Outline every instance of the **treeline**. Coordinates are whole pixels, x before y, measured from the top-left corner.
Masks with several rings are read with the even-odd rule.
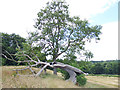
[[[119,72],[120,68],[119,70],[120,60],[111,60],[113,61],[108,61],[98,62],[94,63],[91,68],[91,72],[89,73],[98,74],[119,74]]]
[[[116,60],[102,61],[78,61],[76,60],[76,56],[72,55],[68,55],[65,59],[58,59],[57,61],[67,64],[71,65],[78,68],[87,73],[92,74],[119,74],[120,66],[119,68],[120,64],[120,60]],[[0,33],[2,38],[2,53],[6,55],[7,55],[7,57],[11,58],[10,56],[7,52],[14,54],[18,51],[16,49],[17,47],[18,44],[21,48],[22,49],[23,47],[23,43],[27,42],[26,41],[26,39],[18,35],[14,34]],[[18,63],[11,61],[2,56],[2,65],[18,65],[18,64]],[[13,57],[15,61],[16,60],[17,62],[18,58],[14,57]],[[46,59],[44,55],[44,58],[42,54],[39,55],[42,55],[43,60]],[[46,61],[50,62],[53,60],[48,60]],[[19,64],[20,65],[26,65],[24,64]],[[39,51],[38,48],[37,50]]]
[[[2,53],[4,54],[9,58],[11,58],[9,54],[8,53],[8,52],[12,54],[14,54],[18,51],[16,49],[17,47],[18,44],[21,48],[23,48],[22,43],[27,41],[25,41],[26,39],[20,36],[15,34],[16,33],[10,34],[4,33],[0,33],[2,40]],[[16,65],[19,64],[13,61],[11,61],[2,56],[2,65]],[[13,58],[14,59],[17,61],[18,60],[14,55]]]
[[[120,66],[119,68],[120,64],[120,60],[116,60],[106,61],[94,61],[96,62],[92,61],[81,61],[69,60],[66,59],[62,60],[57,60],[63,63],[65,63],[73,66],[78,68],[87,73],[92,74],[119,74],[120,70]]]

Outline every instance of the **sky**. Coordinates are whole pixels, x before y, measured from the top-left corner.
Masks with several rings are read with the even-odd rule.
[[[118,0],[66,0],[67,4],[69,4],[69,11],[71,16],[79,16],[82,20],[87,19],[91,25],[102,25],[102,29],[101,30],[102,34],[100,35],[101,39],[98,43],[96,43],[93,39],[91,43],[86,43],[86,49],[90,50],[94,55],[94,58],[90,59],[93,60],[97,61],[100,60],[114,60],[118,59]],[[27,33],[35,30],[33,26],[37,17],[37,14],[43,6],[44,8],[45,6],[48,1],[53,1],[51,0],[1,0],[0,3],[0,32],[8,33],[9,34],[14,33],[18,34],[23,37],[25,38],[29,35]],[[78,59],[81,57],[77,56],[79,57]]]

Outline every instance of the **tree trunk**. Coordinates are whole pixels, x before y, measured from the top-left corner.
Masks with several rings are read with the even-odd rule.
[[[53,67],[53,74],[56,75],[57,75],[57,68],[55,67]],[[53,57],[53,61],[54,63],[52,64],[56,64],[56,59],[54,55]]]
[[[53,69],[53,72],[56,76],[57,74],[57,68],[55,66]]]
[[[76,80],[76,73],[72,70],[65,68],[63,69],[68,72],[70,76],[71,77],[67,80],[69,81],[69,80],[73,82],[75,85],[77,81]]]
[[[44,70],[44,74],[46,74],[46,67]]]

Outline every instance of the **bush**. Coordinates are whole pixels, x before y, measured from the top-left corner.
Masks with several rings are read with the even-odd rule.
[[[86,79],[84,74],[80,74],[82,75],[77,75],[76,79],[77,77],[77,82],[79,86],[82,86],[86,84],[87,79]]]
[[[66,80],[70,78],[69,73],[67,71],[59,69],[59,70],[62,74],[62,75],[64,78]]]

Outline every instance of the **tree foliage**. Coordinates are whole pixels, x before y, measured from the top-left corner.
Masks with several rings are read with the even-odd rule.
[[[30,60],[34,59],[32,60],[37,61],[39,60],[44,62],[48,59],[46,59],[46,55],[43,53],[41,53],[41,47],[30,46],[32,45],[30,44],[26,42],[27,43],[22,43],[23,47],[22,51],[19,46],[18,48],[17,46],[17,53],[15,55],[17,56],[15,57],[19,59],[19,61]],[[30,57],[30,58],[29,59],[29,57]],[[27,63],[26,62],[26,64],[27,64]],[[31,64],[32,64],[32,63],[31,62]]]
[[[16,47],[17,49],[17,44],[22,48],[23,48],[22,43],[23,42],[25,42],[25,39],[20,36],[13,33],[14,34],[1,33],[2,43],[2,53],[6,55],[8,56],[6,57],[10,57],[8,53],[7,52],[14,54],[17,52]],[[18,64],[12,61],[9,61],[9,60],[3,57],[2,58],[2,65],[16,65]],[[14,57],[13,58],[16,60],[19,60]]]
[[[42,47],[42,51],[47,55],[53,56],[52,57],[53,61],[56,62],[56,59],[62,54],[69,51],[76,52],[80,52],[81,50],[85,50],[85,48],[84,46],[86,41],[89,41],[94,38],[97,40],[100,40],[99,35],[101,34],[100,29],[103,28],[99,25],[91,26],[90,25],[87,20],[81,20],[80,17],[74,16],[75,17],[71,17],[69,12],[68,10],[69,6],[67,5],[65,1],[59,1],[53,0],[52,2],[48,2],[46,7],[42,9],[39,10],[41,11],[37,14],[38,16],[36,23],[34,26],[34,27],[38,29],[34,32],[32,32],[30,33],[31,37],[28,39],[31,39],[31,41],[37,44],[37,45]]]

